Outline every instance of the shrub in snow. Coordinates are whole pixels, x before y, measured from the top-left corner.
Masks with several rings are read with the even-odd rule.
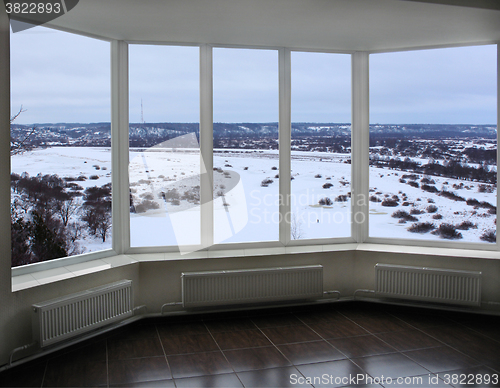
[[[481,193],[493,193],[494,191],[494,187],[489,185],[481,184],[478,187],[478,192]]]
[[[476,199],[470,198],[466,200],[466,204],[470,206],[479,206],[480,202]]]
[[[370,196],[369,200],[372,202],[381,202],[381,198],[380,200],[377,196],[373,195],[371,196]]]
[[[439,192],[439,195],[444,197],[450,199],[457,201],[466,201],[464,197],[459,196],[452,192],[445,190],[441,190],[443,191]]]
[[[410,214],[414,215],[418,215],[423,213],[424,212],[420,210],[415,208],[413,208],[410,210]]]
[[[151,209],[157,209],[160,207],[159,204],[153,201],[146,199],[147,200],[143,200],[140,204],[135,205],[135,212],[138,213],[143,213]]]
[[[399,202],[393,199],[386,198],[381,204],[383,206],[390,207],[394,207],[398,206]]]
[[[433,205],[429,205],[426,209],[427,212],[429,213],[433,213],[437,212],[438,208],[437,206]]]
[[[435,181],[427,177],[422,178],[420,181],[420,182],[424,184],[435,184]]]
[[[269,184],[273,183],[273,180],[269,178],[264,179],[261,183],[261,187],[268,187]]]
[[[336,203],[337,202],[346,202],[348,200],[348,196],[346,195],[340,195],[335,198]]]
[[[421,189],[428,192],[433,193],[437,193],[438,191],[438,190],[435,186],[431,186],[427,184],[422,184]]]
[[[329,183],[325,183],[322,187],[325,189],[327,189],[333,187],[333,184]]]
[[[331,199],[327,197],[320,199],[319,202],[320,205],[332,205],[333,203]]]
[[[496,232],[492,230],[488,230],[490,231],[485,231],[480,237],[481,240],[484,241],[494,243],[496,242]]]
[[[320,178],[323,176],[321,174],[317,174],[316,173],[315,178]]]
[[[451,224],[446,223],[442,223],[436,230],[431,233],[438,235],[442,238],[447,239],[460,239],[463,237],[461,233],[457,231],[455,226]]]
[[[468,230],[471,228],[477,229],[477,225],[473,223],[470,221],[464,221],[455,227],[460,230]]]
[[[152,193],[148,192],[144,193],[143,192],[140,196],[140,197],[145,199],[146,200],[153,200],[153,198],[154,198]]]
[[[407,213],[406,211],[402,210],[398,210],[392,214],[392,217],[395,218],[403,219],[405,221],[409,221],[414,222],[419,220],[415,217]]]
[[[408,184],[413,187],[417,188],[419,187],[419,183],[414,181],[409,181]]]
[[[244,167],[244,170],[248,170],[248,167]]]
[[[402,206],[406,206],[404,207],[409,206],[410,206],[410,202],[406,201],[405,200],[402,204]]]
[[[93,175],[89,177],[89,179],[94,180],[100,179],[99,178],[99,176],[95,175]]]
[[[435,229],[435,225],[433,223],[427,222],[420,222],[422,223],[417,223],[413,224],[407,229],[409,232],[416,233],[426,233],[430,231],[431,230]]]
[[[279,179],[279,174],[276,174],[274,178],[277,179]]]
[[[401,178],[399,180],[400,183],[406,183],[407,181],[405,179]]]
[[[434,214],[432,218],[438,220],[443,218],[444,217],[440,214]]]

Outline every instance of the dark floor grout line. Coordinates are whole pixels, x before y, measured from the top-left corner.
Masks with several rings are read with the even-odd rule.
[[[109,388],[110,383],[109,380],[109,362],[108,345],[108,338],[105,339],[106,355],[106,370],[107,384],[107,388]]]
[[[156,323],[155,325],[154,325],[157,336],[163,351],[166,362],[172,378],[173,383],[175,388],[177,387],[173,374],[172,370],[169,364],[168,358],[166,354],[166,352],[164,348],[160,334]]]
[[[46,372],[47,374],[48,362],[50,361],[46,360],[45,365],[44,372],[42,377],[41,388],[43,388],[45,380]]]
[[[213,334],[208,327],[205,322],[202,321],[202,322],[210,335],[212,339],[215,343],[226,361],[233,371],[239,381],[243,387],[245,387],[243,383],[232,365],[229,361],[227,357],[222,349],[216,340]]]

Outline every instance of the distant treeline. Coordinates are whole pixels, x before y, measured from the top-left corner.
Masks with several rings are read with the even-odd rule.
[[[486,165],[481,164],[477,167],[455,160],[449,160],[442,164],[436,162],[432,162],[424,164],[414,161],[407,157],[403,159],[399,158],[382,158],[384,159],[374,158],[370,158],[370,165],[380,167],[388,168],[402,171],[443,177],[481,182],[493,184],[496,184],[496,170],[492,170]]]

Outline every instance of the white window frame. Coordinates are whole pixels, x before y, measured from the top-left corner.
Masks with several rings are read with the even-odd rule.
[[[274,248],[301,247],[310,252],[323,251],[329,246],[344,244],[351,246],[370,243],[379,244],[381,248],[401,245],[436,248],[469,249],[479,251],[500,251],[500,243],[490,244],[369,237],[369,88],[369,55],[376,52],[349,52],[271,47],[225,46],[202,44],[190,44],[125,41],[111,41],[111,71],[112,197],[112,221],[113,229],[111,249],[13,268],[11,272],[14,276],[117,255],[177,252],[177,246],[143,247],[130,247],[129,182],[128,172],[129,154],[128,134],[129,130],[128,93],[128,44],[155,44],[181,46],[195,46],[200,48],[200,156],[206,168],[206,174],[201,174],[201,245],[189,247],[207,252],[206,257],[228,256],[223,250],[252,250],[249,255],[261,250],[263,254],[272,254]],[[289,200],[280,204],[279,240],[270,242],[235,243],[213,245],[213,215],[211,183],[213,179],[213,71],[212,53],[214,47],[278,50],[279,64],[279,190],[280,196]],[[289,218],[284,216],[290,213],[291,178],[291,51],[351,54],[352,118],[351,131],[351,238],[340,238],[291,240]],[[500,122],[500,44],[492,43],[497,45],[497,129]],[[497,192],[497,208],[500,208],[500,197]],[[500,153],[497,146],[497,160],[500,160]],[[499,138],[497,130],[497,145]]]

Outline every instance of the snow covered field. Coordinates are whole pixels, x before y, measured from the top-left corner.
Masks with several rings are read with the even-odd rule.
[[[496,187],[484,184],[480,193],[480,183],[419,174],[400,182],[407,173],[384,168],[370,167],[370,179],[369,220],[370,236],[411,239],[442,240],[440,236],[429,233],[411,233],[408,229],[413,223],[432,222],[436,228],[443,223],[458,225],[465,221],[471,222],[468,229],[459,229],[463,242],[484,242],[479,238],[487,231],[494,231],[496,216],[490,207],[468,205],[464,202],[422,190],[422,179],[431,181],[438,191],[450,191],[461,197],[496,206]],[[198,149],[130,149],[130,188],[136,212],[130,215],[132,247],[200,244],[199,172],[204,170]],[[214,150],[214,243],[265,241],[278,241],[279,206],[278,187],[279,183],[278,152],[271,150],[221,150]],[[350,192],[351,166],[347,161],[349,154],[292,151],[292,223],[293,237],[299,239],[349,237],[351,229]],[[77,183],[84,188],[105,185],[111,181],[111,155],[110,148],[53,147],[40,149],[13,156],[11,171],[18,174],[26,172],[33,176],[40,174],[56,174],[63,178],[84,176],[89,179]],[[111,247],[110,238],[104,242],[85,234],[79,242],[86,252]],[[391,216],[399,210],[415,216],[417,221],[405,221]],[[395,207],[382,206],[383,199],[398,197]],[[419,187],[410,187],[410,181],[419,183]]]

